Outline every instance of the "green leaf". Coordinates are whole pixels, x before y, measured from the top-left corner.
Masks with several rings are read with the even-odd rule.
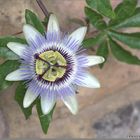
[[[115,9],[116,17],[118,19],[125,19],[131,16],[134,12],[136,8],[137,4],[137,0],[123,0],[123,2],[118,5]]]
[[[106,34],[102,32],[103,33],[99,33],[96,37],[92,38],[88,38],[83,41],[83,45],[85,48],[89,48],[93,47],[97,45],[99,45],[103,42],[106,37]]]
[[[10,42],[17,42],[22,44],[26,44],[26,41],[23,39],[15,37],[10,36],[6,36],[4,37],[0,37],[0,57],[1,57],[7,60],[16,60],[20,58],[13,52],[9,49],[8,50],[7,44]]]
[[[140,49],[140,33],[121,33],[113,31],[107,33],[112,37],[113,37],[118,40],[122,42],[132,48]]]
[[[133,64],[140,65],[140,61],[139,58],[133,55],[128,51],[122,48],[118,43],[111,39],[110,39],[109,43],[110,41],[110,46],[112,53],[115,57],[117,60],[130,64]]]
[[[5,78],[9,73],[15,70],[19,67],[19,65],[18,61],[8,61],[4,62],[4,63],[0,65],[0,90],[4,90],[5,89],[13,84],[13,82],[6,81]]]
[[[132,16],[135,11],[137,3],[137,0],[123,0],[123,2],[118,5],[115,9],[114,12],[115,10],[116,17],[114,21],[113,19],[110,23],[110,25],[114,25],[119,23],[123,21],[131,16]]]
[[[102,68],[107,60],[109,54],[108,43],[106,39],[102,44],[98,47],[97,52],[96,54],[100,56],[103,56],[105,58],[105,62],[99,65],[100,67],[101,68]]]
[[[86,38],[88,39],[84,39],[83,43],[83,47],[87,48],[91,48],[95,46],[97,43],[95,42],[97,42],[96,38]]]
[[[103,15],[112,19],[116,18],[115,17],[115,14],[113,10],[111,5],[110,0],[88,0],[86,1],[88,5],[92,8],[96,9],[97,11]]]
[[[93,26],[97,27],[96,28],[101,30],[106,28],[107,26],[104,20],[103,19],[102,15],[99,14],[95,11],[87,7],[85,7],[85,13],[87,17]]]
[[[43,22],[42,20],[42,22],[45,27],[47,27],[49,19],[50,18],[46,17],[45,17]]]
[[[139,14],[140,12],[140,7],[137,7],[134,12],[133,15]]]
[[[39,19],[36,15],[36,14],[31,11],[27,9],[26,10],[25,15],[26,23],[31,25],[35,28],[42,34],[44,34],[45,28],[41,21]]]
[[[117,19],[121,19],[122,20],[127,18],[131,16],[134,12],[137,4],[137,0],[123,0],[123,2],[118,5],[115,9],[116,17]]]
[[[21,109],[24,114],[26,119],[30,119],[29,118],[32,114],[32,109],[34,104],[33,103],[30,107],[26,108],[23,107],[23,100],[27,89],[26,88],[25,84],[22,82],[20,82],[16,90],[15,97],[15,99],[19,105]]]
[[[112,28],[116,29],[121,28],[125,27],[123,28],[130,27],[140,27],[140,13],[139,13],[137,14],[136,14],[126,19],[120,23],[116,25],[113,25]]]
[[[38,114],[42,129],[45,134],[47,134],[50,123],[51,122],[53,113],[56,105],[54,107],[49,114],[45,115],[42,113],[40,100],[38,100],[36,106]]]
[[[97,11],[98,5],[98,1],[96,0],[86,0],[86,2],[88,5],[89,6],[92,8],[96,9]]]
[[[0,37],[0,47],[7,47],[7,44],[10,42],[16,42],[24,44],[26,44],[26,40],[25,39],[17,38],[19,37],[7,36],[3,36],[5,37]]]
[[[116,13],[118,19],[124,19],[132,15],[134,12],[136,8],[138,0],[123,0],[123,2],[118,5],[115,9],[115,13]]]
[[[20,57],[13,52],[7,48],[3,47],[1,47],[0,50],[0,57],[1,57],[7,60],[18,60],[19,58]]]

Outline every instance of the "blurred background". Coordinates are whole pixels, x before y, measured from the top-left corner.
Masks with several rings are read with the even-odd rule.
[[[102,137],[107,138],[127,138],[130,136],[140,136],[140,67],[124,64],[116,60],[110,55],[109,59],[105,65],[103,69],[101,69],[97,66],[90,69],[91,72],[98,78],[101,83],[102,88],[96,89],[80,88],[77,96],[79,103],[79,113],[74,117],[63,104],[62,102],[58,102],[56,109],[53,116],[53,120],[51,124],[47,135],[44,135],[41,129],[35,107],[33,110],[33,114],[29,120],[25,120],[24,116],[20,109],[18,105],[14,100],[14,95],[15,85],[4,91],[0,95],[0,138],[6,138],[4,137],[13,138],[74,138],[98,138]],[[22,27],[25,21],[24,16],[25,9],[31,9],[39,15],[42,20],[44,15],[34,0],[0,0],[0,35],[11,35],[22,30]],[[59,20],[61,27],[63,31],[72,31],[80,26],[72,22],[68,19],[75,18],[79,18],[83,19],[85,17],[84,12],[85,0],[42,0],[48,8],[48,10],[54,12],[57,16]],[[121,0],[111,0],[113,6],[115,7]],[[88,50],[89,53],[95,54],[95,50]],[[140,56],[140,52],[133,52],[136,53]]]

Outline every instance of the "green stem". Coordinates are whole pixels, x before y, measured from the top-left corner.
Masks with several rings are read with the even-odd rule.
[[[37,3],[46,17],[50,16],[49,15],[49,13],[46,7],[42,1],[43,0],[36,0]]]

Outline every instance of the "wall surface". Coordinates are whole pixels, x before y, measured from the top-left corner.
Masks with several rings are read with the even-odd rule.
[[[48,135],[44,135],[41,130],[39,122],[35,108],[33,110],[33,115],[29,120],[25,120],[23,115],[18,105],[14,100],[14,94],[15,86],[11,87],[0,94],[0,131],[0,138],[6,137],[15,138],[32,138],[36,137],[41,138],[68,138],[66,137],[75,138],[84,138],[107,137],[117,137],[115,138],[123,137],[127,137],[131,135],[140,135],[140,92],[140,66],[133,66],[121,63],[117,61],[110,55],[109,59],[105,66],[102,70],[97,66],[90,69],[91,73],[93,73],[100,81],[102,86],[100,89],[96,89],[80,88],[79,93],[77,97],[79,102],[79,111],[78,115],[74,116],[70,114],[70,113],[61,101],[57,105],[49,131],[48,130]],[[25,22],[24,17],[24,10],[28,8],[34,11],[39,15],[42,20],[44,16],[35,1],[31,0],[0,0],[0,35],[11,35],[22,30],[22,26]],[[71,23],[69,19],[74,18],[84,18],[84,12],[85,0],[43,0],[47,6],[49,10],[54,12],[58,16],[62,30],[65,31],[72,31],[79,26],[75,23]],[[122,0],[112,0],[113,7]],[[134,51],[138,56],[140,56],[140,52]],[[89,51],[89,53],[95,53],[93,50],[93,52]]]

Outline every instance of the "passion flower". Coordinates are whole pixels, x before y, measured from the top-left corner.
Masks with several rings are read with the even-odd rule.
[[[24,25],[23,30],[26,39],[28,44],[21,44],[14,42],[10,42],[7,44],[8,48],[18,55],[21,59],[21,65],[19,69],[7,75],[6,80],[11,81],[19,81],[21,80],[26,81],[27,86],[27,90],[24,98],[23,105],[25,109],[30,106],[38,96],[41,98],[41,106],[43,114],[47,114],[51,111],[55,104],[57,99],[61,99],[73,114],[76,114],[78,110],[78,106],[76,98],[76,86],[82,86],[92,88],[99,88],[100,86],[99,82],[95,77],[88,73],[87,67],[95,65],[104,62],[104,58],[99,56],[88,56],[83,50],[81,46],[86,33],[87,27],[82,27],[78,29],[71,34],[64,34],[60,31],[58,23],[56,18],[54,14],[51,14],[49,20],[48,24],[47,31],[44,35],[40,34],[35,28],[28,24]]]

